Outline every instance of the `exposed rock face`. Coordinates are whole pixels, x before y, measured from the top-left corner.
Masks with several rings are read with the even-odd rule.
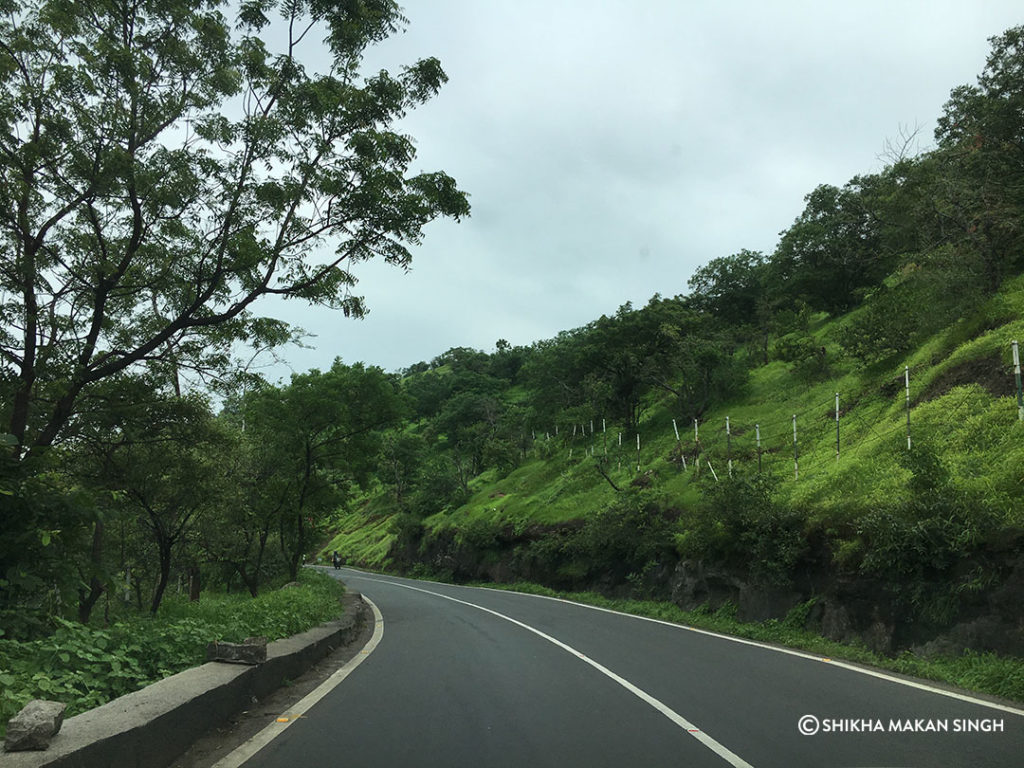
[[[744,585],[740,579],[724,570],[711,566],[707,566],[701,561],[686,560],[678,564],[670,582],[671,600],[685,610],[691,610],[706,604],[711,610],[716,610],[728,601],[738,604],[738,597]]]
[[[778,584],[756,578],[745,563],[725,563],[697,558],[679,561],[667,553],[637,573],[611,568],[598,572],[572,552],[573,537],[587,525],[583,519],[551,525],[535,524],[519,530],[510,525],[486,531],[487,538],[472,542],[451,527],[427,535],[422,528],[394,543],[390,554],[393,563],[409,572],[426,565],[429,571],[456,582],[485,579],[498,582],[531,581],[556,589],[597,591],[608,596],[668,599],[686,611],[704,607],[714,612],[728,603],[736,607],[736,618],[742,621],[791,620],[822,636],[842,643],[861,642],[876,653],[887,655],[909,649],[924,655],[940,653],[957,655],[967,649],[1024,657],[1024,528],[1005,531],[953,566],[935,565],[932,584],[917,584],[927,600],[945,594],[954,599],[946,616],[921,610],[921,599],[910,592],[911,585],[885,580],[836,561],[833,545],[823,531],[810,536],[806,554]]]
[[[800,593],[790,589],[769,585],[746,584],[740,589],[737,606],[737,618],[742,621],[762,621],[784,617],[794,608],[804,600]]]
[[[7,752],[33,750],[46,750],[54,736],[58,733],[62,725],[66,704],[58,702],[37,699],[31,701],[16,715],[8,721],[6,736],[4,747]]]
[[[714,611],[729,601],[737,606],[737,619],[744,621],[760,621],[784,618],[797,606],[814,596],[813,592],[802,592],[797,588],[750,582],[737,572],[696,561],[683,561],[678,564],[670,582],[672,600],[686,611],[705,605]],[[818,602],[808,614],[805,625],[832,640],[847,642],[860,639],[876,652],[886,655],[894,650],[894,623],[890,618],[887,602],[873,583],[836,580],[825,595],[817,594]]]
[[[242,644],[222,642],[212,642],[207,645],[207,661],[213,661],[252,665],[260,664],[266,661],[267,651],[267,639],[263,637],[249,637]]]

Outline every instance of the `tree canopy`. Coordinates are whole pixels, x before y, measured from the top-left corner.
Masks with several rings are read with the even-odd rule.
[[[140,364],[171,370],[215,371],[229,366],[232,343],[276,345],[290,338],[284,324],[258,314],[258,299],[274,295],[301,299],[359,316],[365,311],[362,298],[354,294],[353,264],[375,257],[405,268],[425,224],[439,216],[463,217],[469,210],[466,196],[443,171],[408,175],[414,152],[412,139],[391,129],[394,121],[435,94],[447,78],[436,58],[422,59],[394,75],[384,71],[362,79],[358,72],[363,50],[398,29],[405,21],[392,0],[347,3],[243,1],[233,21],[226,2],[135,2],[50,0],[38,3],[5,2],[0,25],[0,237],[5,254],[0,271],[0,350],[4,429],[21,446],[19,456],[52,444],[65,434],[80,402],[97,382]],[[321,73],[307,67],[318,51],[327,62]]]

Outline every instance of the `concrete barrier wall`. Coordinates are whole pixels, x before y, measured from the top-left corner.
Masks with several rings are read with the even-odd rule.
[[[301,634],[267,644],[267,662],[256,667],[212,662],[184,671],[94,709],[66,720],[47,751],[40,752],[0,753],[0,767],[10,768],[163,768],[176,760],[189,746],[206,732],[251,706],[253,698],[260,699],[278,688],[288,680],[297,678],[333,650],[351,641],[358,635],[368,614],[367,606],[357,593],[347,593],[343,618]]]

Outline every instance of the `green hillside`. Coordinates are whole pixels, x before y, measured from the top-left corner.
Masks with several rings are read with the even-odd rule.
[[[911,471],[898,461],[906,449],[907,420],[904,371],[910,368],[911,444],[934,452],[960,492],[986,498],[1012,525],[1024,524],[1024,426],[1018,420],[1010,341],[1024,336],[1024,278],[1014,278],[974,314],[939,331],[911,354],[865,372],[843,357],[832,339],[856,313],[833,320],[816,316],[809,325],[808,336],[826,350],[822,371],[809,376],[794,364],[777,360],[752,369],[743,394],[710,409],[699,422],[700,450],[694,439],[693,424],[676,417],[674,397],[651,394],[638,428],[619,440],[622,424],[609,424],[603,433],[599,421],[592,435],[589,420],[574,438],[564,430],[533,439],[522,463],[509,473],[490,468],[470,481],[471,496],[462,504],[422,519],[430,533],[508,526],[518,529],[575,521],[613,503],[621,488],[647,487],[670,507],[694,506],[711,483],[728,481],[730,446],[734,477],[748,479],[758,473],[755,424],[760,430],[763,474],[774,479],[778,501],[807,511],[808,524],[845,529],[870,510],[909,498]],[[337,534],[325,549],[340,551],[348,560],[379,569],[392,566],[390,549],[402,521],[389,522],[399,514],[381,489],[338,520]],[[796,414],[799,477],[795,479],[792,422]],[[839,394],[838,458],[835,413],[835,393]],[[641,435],[638,473],[635,436]],[[676,441],[672,420],[676,418],[681,442]],[[731,442],[724,430],[729,417]]]
[[[746,250],[713,260],[693,273],[685,292],[632,306],[524,348],[499,340],[493,353],[459,347],[406,369],[397,383],[407,414],[384,435],[372,481],[349,496],[323,548],[361,565],[460,580],[526,581],[561,590],[594,590],[616,597],[655,598],[688,610],[733,608],[741,620],[779,620],[799,614],[801,626],[835,640],[864,643],[880,653],[979,650],[1024,655],[1024,440],[1011,347],[1024,333],[1024,64],[1024,27],[999,36],[977,85],[955,87],[939,119],[934,148],[836,186],[820,184],[770,254]]]

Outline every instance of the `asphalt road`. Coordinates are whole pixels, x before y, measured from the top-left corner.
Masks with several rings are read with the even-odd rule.
[[[383,617],[383,633],[371,653],[336,687],[245,763],[246,768],[341,766],[369,767],[604,766],[753,766],[759,768],[870,766],[1017,768],[1024,765],[1024,711],[909,684],[822,659],[545,598],[372,575],[345,569],[331,572],[375,602]]]

